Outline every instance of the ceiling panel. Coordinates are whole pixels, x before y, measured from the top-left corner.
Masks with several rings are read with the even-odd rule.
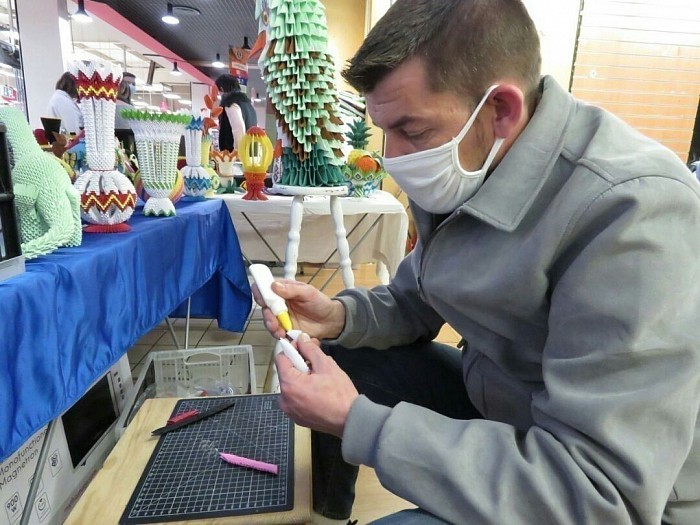
[[[239,47],[243,44],[244,37],[248,37],[252,45],[257,36],[258,24],[254,16],[255,0],[224,0],[174,1],[172,5],[192,7],[199,11],[200,15],[181,15],[179,25],[167,25],[160,19],[166,11],[166,0],[96,0],[109,6],[115,11],[214,80],[223,71],[208,66],[218,52],[226,62],[229,46]],[[250,71],[251,85],[259,92],[265,92],[257,71]]]

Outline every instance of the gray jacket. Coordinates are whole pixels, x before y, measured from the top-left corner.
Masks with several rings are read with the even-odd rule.
[[[700,524],[700,265],[700,186],[676,156],[601,109],[576,101],[550,78],[544,78],[542,99],[530,123],[476,195],[446,219],[412,207],[420,240],[389,286],[344,291],[338,297],[346,306],[346,324],[338,344],[384,348],[434,336],[447,321],[468,342],[463,354],[464,379],[469,396],[486,420],[456,421],[404,402],[389,410],[361,396],[352,406],[343,436],[343,456],[348,462],[372,466],[387,489],[454,523],[535,524]]]

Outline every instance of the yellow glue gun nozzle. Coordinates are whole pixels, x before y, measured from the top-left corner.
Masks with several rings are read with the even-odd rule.
[[[282,312],[277,315],[277,318],[281,325],[283,329],[287,332],[291,330],[292,330],[292,324],[288,312]]]

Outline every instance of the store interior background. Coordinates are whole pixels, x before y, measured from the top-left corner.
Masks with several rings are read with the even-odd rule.
[[[217,53],[226,63],[229,47],[241,47],[246,36],[251,46],[257,36],[258,24],[254,17],[255,0],[181,0],[173,5],[196,8],[200,14],[179,14],[180,25],[169,26],[159,19],[165,13],[167,1],[113,0],[85,0],[84,5],[94,22],[82,25],[70,16],[78,10],[77,0],[0,0],[0,103],[19,105],[27,114],[31,125],[38,128],[56,81],[73,58],[114,61],[137,75],[136,105],[156,111],[199,110],[211,83],[224,70],[211,67]],[[698,110],[700,106],[700,17],[695,0],[616,0],[524,0],[539,30],[542,42],[543,70],[579,98],[604,106],[646,134],[666,145],[687,163],[700,157],[700,130]],[[393,0],[323,0],[328,20],[329,50],[336,62],[338,89],[349,90],[339,73],[374,23],[382,16]],[[256,63],[249,64],[249,92],[263,124],[274,134],[273,123],[266,115],[265,89]],[[383,135],[375,129],[369,147],[381,152]],[[146,83],[151,60],[157,65],[151,85]],[[182,76],[170,75],[176,60]]]
[[[166,9],[166,1],[113,0],[85,1],[85,8],[94,21],[90,24],[80,23],[70,16],[78,9],[77,0],[0,0],[0,37],[2,49],[20,54],[22,69],[0,65],[0,83],[16,90],[16,101],[11,97],[3,98],[3,102],[23,106],[33,127],[40,127],[40,118],[53,91],[55,82],[73,59],[94,59],[119,63],[123,68],[136,74],[138,91],[134,99],[135,104],[156,111],[166,108],[171,111],[203,108],[203,97],[215,77],[227,70],[210,67],[217,53],[226,62],[229,46],[241,47],[246,36],[251,46],[257,36],[258,23],[254,18],[254,0],[230,0],[225,2],[184,0],[173,4],[195,6],[200,14],[180,15],[180,24],[170,27],[159,19]],[[359,46],[366,33],[390,6],[392,0],[324,0],[329,27],[329,51],[336,61],[338,89],[350,89],[338,73]],[[566,0],[553,6],[542,0],[530,0],[529,7],[540,25],[543,39],[553,43],[543,46],[546,71],[556,76],[563,85],[568,85],[577,23],[579,0]],[[256,62],[249,65],[249,93],[262,119],[265,123],[265,90]],[[153,84],[146,84],[150,61],[156,62]],[[381,134],[374,133],[370,148],[381,149]],[[182,75],[176,77],[170,74],[175,60]]]
[[[175,0],[173,4],[197,7],[201,15],[182,16],[180,25],[165,27],[159,19],[166,9],[166,0],[85,0],[85,7],[94,22],[84,25],[71,18],[79,6],[71,0],[0,0],[0,103],[15,105],[25,111],[32,127],[41,127],[40,121],[57,80],[71,59],[95,59],[117,63],[137,75],[136,105],[158,111],[199,110],[214,78],[225,70],[210,67],[217,52],[225,63],[229,46],[240,47],[247,36],[251,46],[257,35],[258,24],[253,18],[255,0]],[[700,11],[695,0],[524,0],[541,34],[544,73],[552,75],[577,97],[606,107],[644,133],[666,145],[687,163],[700,157]],[[388,8],[392,0],[323,0],[328,20],[330,52],[335,59],[338,72],[357,49],[365,35]],[[203,320],[193,326],[193,346],[242,343],[254,346],[262,386],[270,357],[269,336],[258,321],[243,339],[231,340],[232,334],[222,334],[213,321]],[[363,469],[357,518],[371,518],[408,505],[383,492],[375,477]],[[130,352],[136,377],[143,357],[150,351],[171,349],[165,324],[145,336]],[[256,64],[249,64],[250,95],[259,114],[259,121],[270,129],[272,122],[266,114],[265,90]],[[382,134],[374,129],[370,149],[382,151]],[[137,13],[133,19],[115,15],[117,6]],[[146,17],[167,37],[149,34]],[[151,86],[146,81],[151,60],[157,65]],[[170,75],[176,57],[182,76]],[[457,342],[457,333],[446,334],[443,342]],[[399,192],[389,179],[383,187],[395,194]],[[368,278],[359,273],[359,284],[371,284],[371,271]],[[338,88],[349,89],[338,73]],[[177,334],[182,335],[183,321],[177,321]]]

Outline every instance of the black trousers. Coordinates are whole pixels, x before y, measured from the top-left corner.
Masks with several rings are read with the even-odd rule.
[[[369,348],[349,349],[337,346],[324,346],[324,351],[336,360],[340,367],[349,375],[359,392],[374,402],[392,407],[402,401],[418,405],[455,419],[471,419],[482,417],[469,401],[462,377],[461,352],[457,348],[434,342],[419,342],[410,345],[381,350]],[[350,517],[355,496],[355,484],[359,468],[342,460],[340,439],[324,433],[312,432],[313,506],[316,512],[333,519],[346,519]]]

